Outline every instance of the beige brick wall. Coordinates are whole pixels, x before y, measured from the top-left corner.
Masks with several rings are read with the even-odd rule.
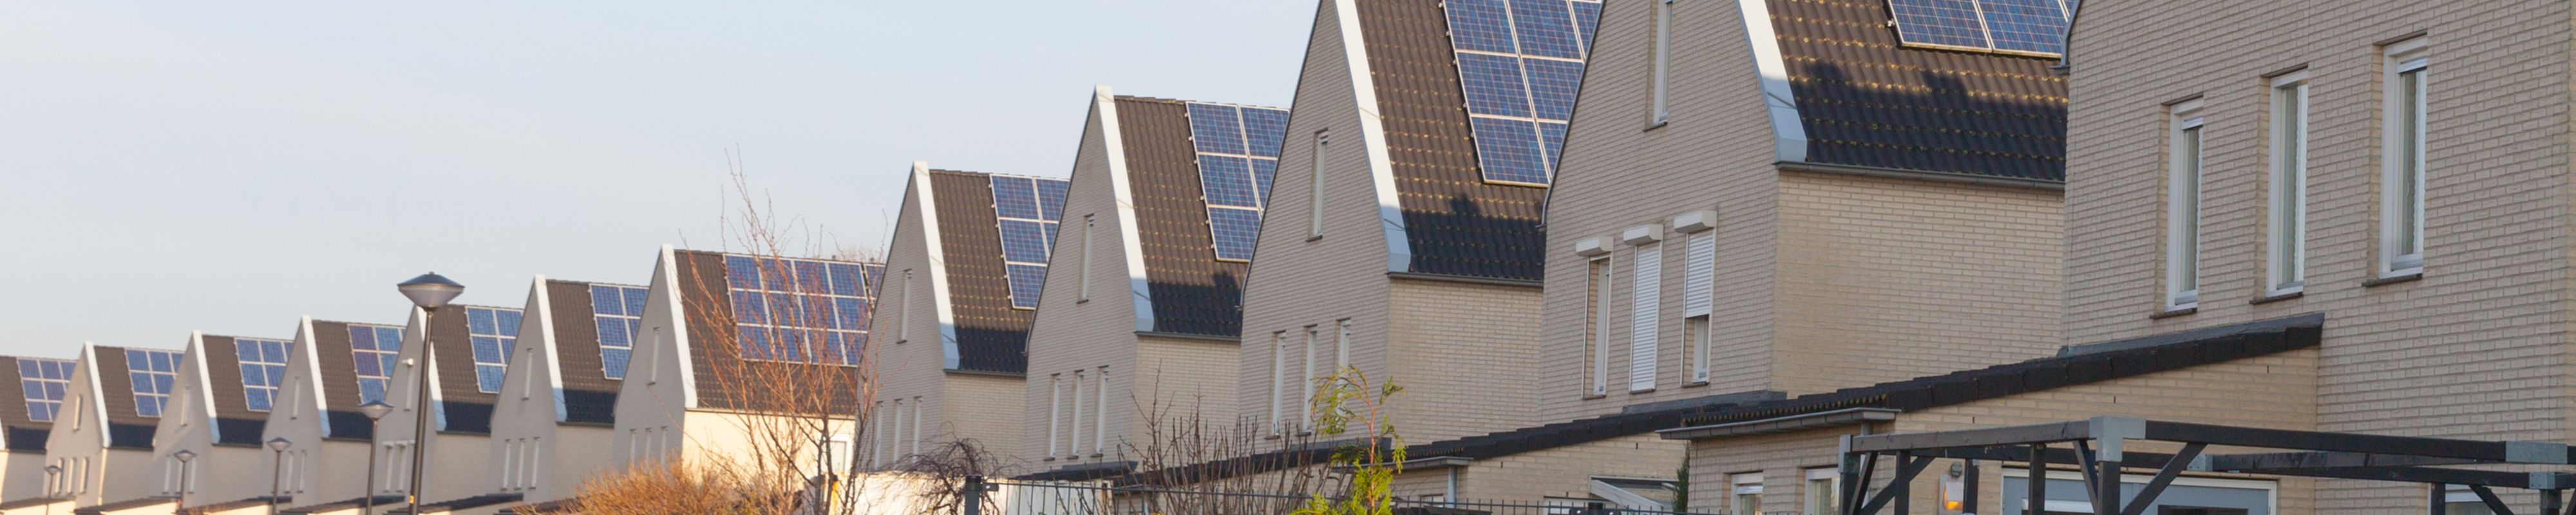
[[[1773,339],[1772,304],[1777,185],[1773,149],[1773,131],[1762,104],[1741,11],[1734,3],[1674,3],[1669,124],[1649,129],[1653,70],[1653,13],[1650,2],[1613,2],[1605,7],[1559,172],[1550,195],[1539,396],[1544,420],[1557,421],[1615,412],[1623,405],[1767,388],[1768,357],[1758,352],[1733,353],[1708,388],[1680,388],[1684,376],[1668,372],[1680,363],[1680,289],[1665,287],[1665,340],[1658,363],[1668,368],[1657,391],[1638,395],[1626,394],[1629,294],[1625,272],[1609,292],[1613,299],[1609,354],[1611,392],[1607,398],[1587,400],[1586,265],[1589,259],[1574,254],[1574,242],[1598,236],[1614,242],[1620,229],[1664,220],[1685,211],[1715,209],[1719,216],[1713,327],[1720,348],[1757,350]],[[1682,279],[1679,247],[1667,245],[1665,280],[1676,285]],[[1624,271],[1633,248],[1621,246],[1614,254]]]
[[[2316,405],[2311,400],[2317,387],[2318,351],[2298,351],[1904,413],[1893,423],[1878,423],[1871,431],[1910,433],[2068,421],[2107,415],[2133,416],[2155,420],[2233,425],[2285,429],[2312,429],[2317,419]],[[1804,469],[1835,466],[1840,435],[1861,433],[1857,426],[1727,439],[1694,441],[1690,444],[1694,505],[1711,507],[1727,490],[1732,473],[1759,472],[1765,474],[1764,512],[1793,512],[1801,510]],[[2277,498],[2279,513],[2295,515],[2316,512],[2319,493],[2308,480],[2281,480]],[[1990,463],[1980,480],[1981,506],[2000,506],[2002,464]],[[1928,473],[1914,484],[1916,506],[1932,506],[1936,483]],[[2172,445],[2138,441],[2130,448],[2150,452],[2170,452]],[[2375,483],[2382,489],[2423,495],[2421,488],[2389,488],[2389,483]],[[1936,463],[1933,470],[1945,470],[1948,464]]]
[[[885,440],[893,443],[896,457],[909,453],[917,439],[923,451],[956,438],[973,438],[1006,464],[1027,461],[1019,458],[1024,389],[1019,377],[947,372],[934,296],[931,261],[922,231],[930,228],[922,214],[927,192],[909,189],[898,219],[892,244],[888,247],[886,287],[880,291],[873,323],[871,351],[876,353],[878,380],[876,399],[887,412],[879,414],[893,423],[895,400],[901,399],[904,408]],[[925,188],[929,185],[915,182],[911,188]],[[905,280],[905,270],[911,270],[909,285]],[[904,312],[910,310],[908,329]],[[916,423],[915,412],[925,419]],[[868,449],[877,437],[871,434]]]
[[[2568,65],[2570,61],[2570,8],[2558,2],[2421,3],[2323,0],[2250,4],[2204,1],[2089,5],[2075,30],[2070,112],[2069,257],[2066,325],[2072,341],[2094,341],[2314,312],[2328,314],[2320,356],[2319,429],[2407,435],[2567,440],[2569,286]],[[2422,281],[2364,288],[2376,262],[2382,81],[2378,43],[2421,31],[2430,43],[2425,272]],[[2308,273],[2304,298],[2250,306],[2260,294],[2269,149],[2266,74],[2302,65],[2310,75]],[[2150,321],[2163,293],[2164,103],[2197,95],[2205,102],[2202,288],[2198,314]],[[2375,483],[2337,482],[2323,485],[2321,510],[2421,510],[2421,491]]]
[[[1378,342],[1385,342],[1389,282],[1385,275],[1386,243],[1379,222],[1376,195],[1365,154],[1366,139],[1361,135],[1359,105],[1354,97],[1334,1],[1320,3],[1281,156],[1264,226],[1244,290],[1243,343],[1237,361],[1237,412],[1266,419],[1270,410],[1272,372],[1271,337],[1274,332],[1296,332],[1308,325],[1330,326],[1336,319],[1351,319],[1354,333],[1353,363],[1382,377],[1387,362]],[[1317,200],[1312,194],[1317,159],[1323,161],[1323,237],[1308,240],[1308,214]],[[1332,138],[1320,157],[1310,150],[1314,133],[1329,130]],[[1301,412],[1288,405],[1287,413]]]
[[[1399,432],[1412,442],[1430,442],[1535,426],[1537,414],[1531,404],[1537,393],[1531,378],[1537,375],[1536,315],[1539,292],[1530,287],[1419,280],[1393,280],[1387,312],[1392,324],[1386,344],[1387,362],[1395,365],[1389,373],[1371,373],[1372,382],[1392,382],[1404,390],[1393,398],[1393,419]],[[1319,344],[1329,344],[1329,338],[1318,337]]]
[[[2062,199],[2058,191],[1785,171],[1781,176],[1777,341],[1772,348],[1775,376],[1772,389],[1801,395],[2050,356],[2060,346],[2059,319]]]
[[[1673,479],[1683,465],[1687,442],[1661,439],[1657,434],[1649,433],[1474,461],[1460,473],[1460,496],[1462,500],[1509,503],[1537,503],[1548,497],[1590,498],[1590,480],[1595,477],[1647,478]],[[1440,470],[1427,470],[1427,474],[1442,474]]]

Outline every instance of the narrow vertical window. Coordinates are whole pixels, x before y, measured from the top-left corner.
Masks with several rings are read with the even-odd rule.
[[[1070,459],[1078,459],[1081,454],[1080,444],[1083,426],[1083,384],[1085,376],[1082,370],[1075,370],[1071,382],[1071,397],[1073,401],[1070,435],[1068,446],[1070,453],[1066,456]]]
[[[1608,366],[1606,358],[1609,341],[1610,296],[1608,291],[1616,273],[1609,255],[1604,255],[1589,261],[1586,290],[1587,315],[1587,344],[1585,356],[1585,373],[1588,379],[1585,395],[1596,396],[1606,395]]]
[[[1764,478],[1761,473],[1738,473],[1731,478],[1732,487],[1732,504],[1737,514],[1762,514],[1763,503],[1762,499]]]
[[[912,399],[912,409],[910,418],[911,424],[910,434],[912,435],[909,447],[912,454],[920,454],[923,437],[921,435],[923,429],[922,412],[923,398],[915,395]]]
[[[1805,470],[1805,487],[1802,492],[1804,499],[1804,515],[1836,515],[1837,498],[1838,470],[1833,468],[1812,468]]]
[[[2178,310],[2196,307],[2199,293],[2201,226],[2203,119],[2200,113],[2201,102],[2196,100],[2173,106],[2169,136],[2169,163],[2167,215],[2166,269],[2167,285],[2165,310]]]
[[[1315,411],[1313,407],[1314,396],[1319,383],[1315,369],[1317,334],[1317,326],[1305,326],[1304,339],[1301,343],[1302,356],[1301,361],[1302,372],[1298,384],[1302,385],[1301,408],[1306,414],[1301,420],[1300,432],[1310,431],[1313,426]]]
[[[1309,157],[1310,167],[1310,211],[1309,215],[1310,231],[1310,239],[1323,237],[1323,214],[1325,201],[1323,176],[1325,168],[1324,163],[1325,156],[1324,147],[1329,141],[1329,131],[1318,131],[1314,135],[1310,145]]]
[[[1090,298],[1092,278],[1092,232],[1094,225],[1094,216],[1086,213],[1081,229],[1081,243],[1079,267],[1081,271],[1079,275],[1080,283],[1078,301],[1087,302]]]
[[[2391,277],[2421,272],[2423,264],[2426,117],[2427,109],[2426,92],[2428,64],[2424,39],[2419,38],[2386,47],[2386,92],[2383,131],[2383,164],[2380,265],[2378,272],[2381,277]]]
[[[1271,358],[1272,367],[1270,381],[1270,431],[1275,434],[1283,432],[1282,422],[1284,415],[1284,398],[1285,366],[1284,362],[1286,345],[1285,330],[1273,333],[1273,351]]]
[[[1658,0],[1656,5],[1653,50],[1654,56],[1651,100],[1652,104],[1651,124],[1663,124],[1669,120],[1669,83],[1671,60],[1671,13],[1673,0]]]
[[[1110,399],[1109,392],[1109,372],[1107,366],[1099,367],[1097,374],[1095,391],[1096,398],[1094,422],[1093,457],[1105,456],[1105,450],[1107,423],[1107,411]]]
[[[1333,369],[1333,374],[1339,374],[1345,368],[1350,366],[1350,354],[1351,334],[1350,319],[1345,318],[1336,321],[1337,334],[1335,356],[1335,365]]]
[[[1048,448],[1045,459],[1052,460],[1061,455],[1059,446],[1061,433],[1062,413],[1062,395],[1061,374],[1050,374],[1050,411],[1048,433]]]
[[[2306,74],[2302,72],[2273,79],[2272,157],[2270,184],[2270,244],[2268,250],[2267,295],[2282,295],[2301,291],[2304,284],[2306,201],[2306,165],[2308,108]]]
[[[914,291],[911,287],[913,283],[913,270],[907,269],[902,273],[901,294],[902,299],[899,305],[898,330],[898,343],[909,340],[909,335],[912,324],[910,324]]]
[[[1710,333],[1713,306],[1714,264],[1716,245],[1716,232],[1709,230],[1690,236],[1685,248],[1684,307],[1684,343],[1688,348],[1690,368],[1688,385],[1705,384],[1710,380],[1712,337]]]
[[[889,448],[890,463],[900,464],[905,456],[903,449],[904,441],[903,433],[904,429],[903,420],[906,404],[903,399],[898,398],[893,401],[892,421],[894,428],[890,436],[892,443]]]
[[[870,412],[876,427],[870,437],[869,466],[873,469],[886,461],[880,460],[880,456],[889,452],[891,446],[888,433],[891,427],[889,419],[894,415],[885,409],[886,405],[885,401],[876,401],[872,403]]]
[[[1661,244],[1640,246],[1632,257],[1631,288],[1631,307],[1629,391],[1635,393],[1655,390],[1657,379],[1659,348],[1660,274],[1662,257]]]

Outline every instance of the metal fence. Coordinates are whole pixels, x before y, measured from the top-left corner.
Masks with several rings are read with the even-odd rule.
[[[1109,486],[1104,483],[1003,481],[969,477],[966,502],[960,504],[962,515],[1278,515],[1290,513],[1317,500],[1312,496],[1241,492],[1220,492]],[[1399,499],[1392,502],[1398,515],[1727,515],[1719,511],[1676,512],[1667,507],[1622,506],[1596,499],[1551,499],[1541,504],[1458,500]]]

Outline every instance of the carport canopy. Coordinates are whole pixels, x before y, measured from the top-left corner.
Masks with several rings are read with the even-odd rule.
[[[2072,465],[2082,472],[2087,496],[2096,515],[2141,515],[2182,472],[2216,472],[2400,482],[2430,484],[2429,514],[2443,515],[2445,485],[2465,485],[2497,515],[2515,514],[2494,492],[2494,488],[2522,488],[2540,492],[2539,515],[2576,515],[2576,510],[2565,510],[2561,490],[2576,488],[2576,473],[2550,471],[2516,472],[2451,468],[2446,466],[2494,464],[2567,465],[2576,460],[2567,444],[2555,442],[2470,440],[2273,429],[2147,420],[2130,417],[2107,416],[2055,423],[1931,432],[1844,436],[1841,448],[1839,506],[1844,515],[1876,515],[1892,506],[1895,515],[1909,515],[1907,485],[1935,460],[1943,458],[2026,463],[2031,471],[2026,499],[2044,499],[2048,465]],[[2128,468],[2156,471],[2134,495],[2123,503],[2120,478]],[[2172,454],[2126,451],[2131,440],[2181,444]],[[1882,457],[1894,458],[1888,486],[1872,491],[1869,487]],[[2265,452],[2206,454],[2209,446],[2269,450]],[[2028,502],[2026,515],[2043,515],[2044,503]]]

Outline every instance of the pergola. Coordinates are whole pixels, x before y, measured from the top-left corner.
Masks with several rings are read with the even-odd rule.
[[[2182,472],[2216,472],[2384,481],[2431,484],[2430,515],[2444,515],[2444,485],[2465,485],[2497,515],[2515,514],[2492,490],[2497,487],[2531,489],[2540,493],[2540,515],[2576,515],[2576,510],[2565,510],[2561,491],[2576,487],[2576,474],[2565,472],[2513,472],[2439,467],[2449,465],[2496,464],[2566,465],[2576,461],[2567,444],[2557,442],[2468,440],[2271,429],[2159,421],[2109,416],[2067,422],[1934,432],[1845,436],[1842,445],[1840,506],[1845,515],[1875,515],[1892,504],[1896,515],[1908,515],[1908,484],[1937,458],[2026,463],[2030,467],[2027,515],[2043,515],[2048,464],[2075,465],[2082,473],[2087,496],[2098,515],[2141,515]],[[2131,500],[2122,502],[2120,477],[2130,468],[2156,471]],[[2181,443],[2179,451],[2170,454],[2127,451],[2130,440]],[[1872,491],[1869,486],[1881,457],[1893,457],[1888,486]],[[2213,445],[2275,451],[2227,454],[2204,454]],[[1967,481],[1966,512],[1974,512],[1975,480]]]

